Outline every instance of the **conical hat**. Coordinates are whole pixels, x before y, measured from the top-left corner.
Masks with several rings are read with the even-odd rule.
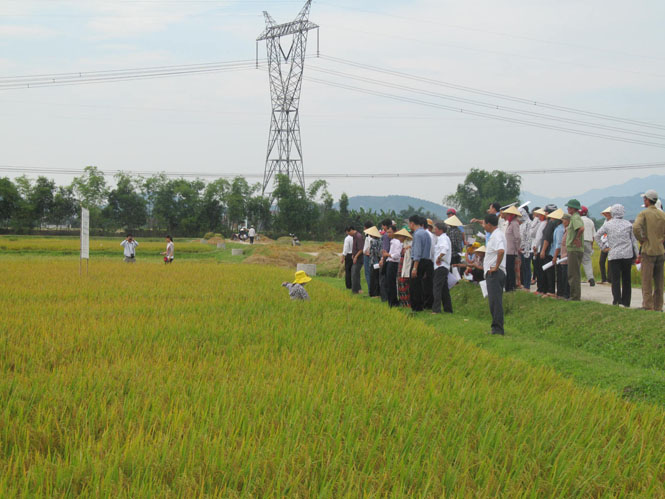
[[[561,220],[563,217],[564,213],[562,209],[558,209],[548,215],[548,218],[556,219],[557,220]]]
[[[601,212],[601,214],[604,213],[611,213],[611,206],[608,206],[606,209]]]
[[[459,218],[455,215],[454,215],[444,221],[445,224],[449,226],[455,227],[459,227],[464,225]]]
[[[486,247],[484,245],[474,250],[476,251],[473,252],[479,252],[486,253]]]
[[[538,210],[534,210],[533,213],[535,215],[542,215],[546,216],[547,214],[544,210],[540,209],[536,209]]]
[[[379,238],[381,238],[381,235],[379,231],[376,226],[371,227],[371,228],[364,230],[364,233],[372,237]]]
[[[413,237],[406,229],[402,229],[394,234],[397,236],[403,236],[409,239],[412,239]]]
[[[510,207],[503,211],[502,213],[506,214],[511,215],[521,216],[521,212],[514,206],[510,206]]]

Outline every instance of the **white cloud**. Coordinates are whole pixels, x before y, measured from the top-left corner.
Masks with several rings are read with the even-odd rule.
[[[0,25],[0,38],[39,39],[51,37],[56,35],[58,31],[40,26],[22,25]]]

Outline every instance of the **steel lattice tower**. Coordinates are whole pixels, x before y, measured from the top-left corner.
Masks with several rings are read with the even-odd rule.
[[[299,106],[308,34],[309,30],[318,29],[317,25],[308,21],[312,0],[308,0],[295,20],[278,26],[268,12],[263,11],[267,28],[257,39],[257,65],[258,63],[258,42],[266,40],[272,107],[272,114],[264,174],[263,191],[264,194],[272,177],[277,174],[287,174],[290,180],[296,177],[301,186],[305,187],[299,115]],[[282,37],[287,41],[283,46]]]

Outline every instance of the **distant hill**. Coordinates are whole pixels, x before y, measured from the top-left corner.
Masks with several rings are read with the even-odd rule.
[[[627,220],[633,220],[638,216],[639,212],[643,210],[642,205],[643,201],[639,196],[643,192],[639,192],[634,195],[619,197],[607,197],[594,204],[589,207],[589,211],[592,217],[598,219],[602,217],[601,212],[608,207],[615,204],[622,204],[626,210],[624,218]]]
[[[421,208],[434,214],[442,220],[446,218],[446,214],[447,208],[442,205],[430,201],[408,196],[391,195],[389,196],[354,196],[349,198],[349,210],[357,210],[361,208],[367,210],[371,210],[376,212],[383,211],[387,212],[393,210],[397,213],[407,209],[410,206],[416,209]]]
[[[665,197],[665,175],[652,175],[644,178],[635,178],[623,183],[600,189],[593,189],[583,193],[577,193],[571,192],[570,196],[564,198],[558,197],[548,197],[545,195],[539,195],[528,192],[523,192],[520,198],[524,201],[531,201],[531,207],[538,206],[543,206],[548,203],[553,203],[560,207],[564,205],[569,199],[574,198],[578,199],[584,205],[590,208],[591,214],[596,218],[600,216],[599,211],[591,210],[591,206],[606,204],[599,209],[605,209],[608,205],[614,203],[606,202],[609,198],[624,198],[628,203],[628,198],[637,193],[636,199],[630,202],[630,207],[636,203],[641,206],[641,201],[638,194],[644,193],[646,189],[655,189],[660,195]],[[628,208],[627,203],[621,203]]]

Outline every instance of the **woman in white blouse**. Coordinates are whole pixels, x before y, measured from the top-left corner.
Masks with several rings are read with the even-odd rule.
[[[632,224],[624,218],[625,210],[623,205],[614,204],[610,211],[612,218],[603,224],[596,234],[596,242],[601,246],[601,240],[605,234],[609,248],[608,257],[612,279],[613,304],[630,308],[631,296],[631,269],[639,251],[637,241],[633,233]]]
[[[174,258],[174,245],[172,237],[170,235],[166,235],[166,240],[167,244],[166,251],[160,254],[164,256],[164,260],[165,264],[171,264]]]

